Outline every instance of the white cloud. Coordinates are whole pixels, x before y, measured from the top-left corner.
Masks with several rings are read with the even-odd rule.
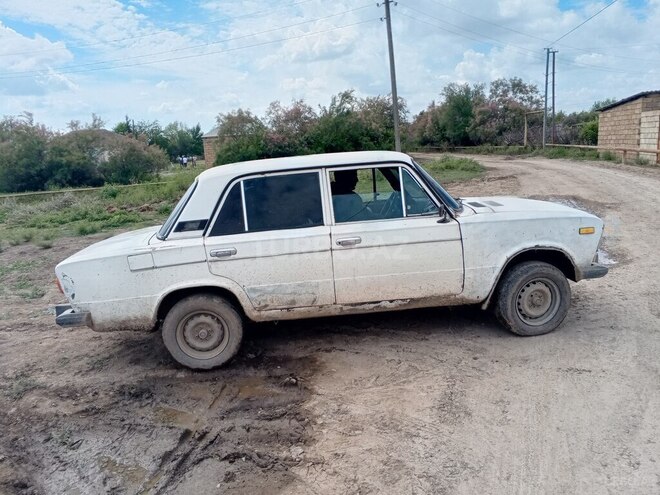
[[[128,114],[137,119],[200,122],[206,130],[215,124],[215,115],[241,107],[261,113],[273,99],[286,102],[303,97],[311,105],[327,105],[332,94],[352,87],[361,96],[389,93],[389,78],[385,25],[377,20],[384,12],[372,2],[322,1],[283,2],[248,0],[203,0],[177,12],[174,4],[152,0],[99,0],[92,2],[57,0],[44,9],[42,0],[0,0],[0,93],[4,113],[31,110],[44,122],[60,129],[71,119],[87,120],[93,111],[112,124]],[[399,91],[414,115],[438,96],[447,82],[487,83],[495,78],[518,76],[542,87],[545,67],[543,48],[605,5],[604,1],[581,2],[576,10],[561,12],[556,1],[538,0],[421,0],[399,3],[392,11]],[[625,1],[617,3],[557,44],[557,104],[568,111],[590,107],[595,100],[658,88],[660,33],[660,0],[650,0],[643,9],[632,10]],[[31,27],[30,32],[10,28],[12,20]],[[327,31],[332,28],[363,21],[367,23]],[[121,66],[113,70],[95,70],[109,66]],[[28,77],[7,79],[22,73]],[[276,28],[305,22],[285,29]]]

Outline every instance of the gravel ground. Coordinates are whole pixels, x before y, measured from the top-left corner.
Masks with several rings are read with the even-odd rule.
[[[555,160],[477,156],[488,169],[486,177],[451,187],[459,195],[518,195],[568,203],[600,215],[606,223],[604,250],[612,265],[606,278],[573,284],[572,310],[560,330],[537,338],[518,338],[501,329],[492,316],[473,308],[440,309],[254,325],[237,359],[224,369],[199,374],[179,367],[169,358],[157,333],[96,334],[86,329],[58,329],[45,308],[61,300],[52,283],[54,264],[99,237],[59,240],[49,251],[26,245],[8,248],[0,254],[3,288],[0,301],[0,493],[151,493],[438,494],[509,493],[652,494],[660,493],[660,274],[658,202],[660,195],[660,169]],[[15,295],[6,287],[31,285],[46,290]]]

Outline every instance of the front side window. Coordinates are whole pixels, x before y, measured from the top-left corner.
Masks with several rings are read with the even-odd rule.
[[[256,232],[274,230],[293,229],[323,225],[323,211],[319,176],[318,172],[307,172],[303,173],[265,176],[245,179],[234,184],[225,199],[210,233],[211,236],[228,235],[246,232]]]
[[[422,187],[408,172],[404,170],[402,179],[403,181],[404,197],[406,208],[406,216],[412,216],[437,214],[439,210],[437,206]]]
[[[334,171],[330,173],[332,199],[335,222],[340,223],[359,221],[403,218],[403,205],[401,197],[400,177],[399,167],[379,167],[373,168],[344,170]]]
[[[438,213],[438,208],[426,192],[408,171],[400,167],[374,167],[368,168],[332,171],[330,175],[334,219],[336,223],[392,219]]]

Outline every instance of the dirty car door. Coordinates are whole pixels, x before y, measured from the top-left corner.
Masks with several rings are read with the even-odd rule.
[[[263,310],[334,304],[334,293],[330,247],[330,227],[325,225],[319,171],[293,173],[277,173],[248,177],[233,183],[226,194],[212,226],[205,239],[205,246],[209,269],[215,275],[231,279],[242,287],[256,309]]]
[[[332,246],[337,304],[351,304],[403,299],[416,299],[459,295],[463,288],[463,255],[459,224],[449,217],[443,223],[439,216],[437,203],[406,168],[395,166],[359,168],[354,191],[360,198],[363,206],[354,214],[343,218],[337,215],[336,205],[341,203],[335,199],[340,171],[329,173],[330,189],[333,193],[333,207]]]

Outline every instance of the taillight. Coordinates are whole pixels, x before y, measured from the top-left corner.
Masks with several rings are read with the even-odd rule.
[[[59,279],[57,277],[56,279],[56,284],[59,290],[63,295],[64,293],[64,291]]]

